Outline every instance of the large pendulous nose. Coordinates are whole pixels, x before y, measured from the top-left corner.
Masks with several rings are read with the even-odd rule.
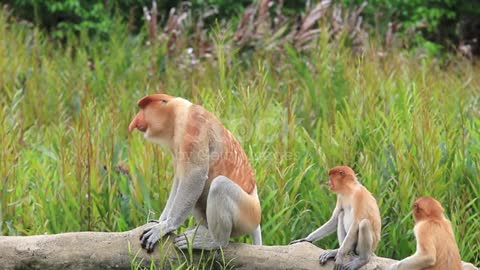
[[[143,111],[140,111],[134,118],[129,125],[128,130],[129,128],[129,132],[132,132],[135,128],[142,132],[145,132],[148,126],[144,118],[144,114]]]

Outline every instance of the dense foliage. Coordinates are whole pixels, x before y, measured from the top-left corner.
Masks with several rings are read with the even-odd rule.
[[[77,32],[84,31],[97,34],[106,35],[114,29],[115,18],[129,22],[129,30],[137,31],[143,25],[143,6],[151,7],[152,0],[121,0],[117,1],[79,0],[47,0],[43,1],[33,0],[7,0],[6,2],[16,15],[23,19],[33,23],[50,31],[57,37],[64,37],[69,31]],[[197,0],[189,2],[188,6],[196,10],[200,11],[210,7],[217,7],[219,10],[218,15],[221,17],[228,17],[240,13],[243,9],[250,1],[222,0]],[[188,3],[176,0],[168,0],[166,1],[157,1],[160,17],[166,17],[171,8],[177,7],[182,3]]]
[[[405,41],[411,38],[406,46],[411,47],[420,45],[433,51],[438,50],[444,45],[449,49],[455,48],[460,42],[470,44],[477,50],[480,49],[480,1],[444,0],[439,1],[435,0],[369,0],[363,15],[370,25],[374,26],[377,33],[382,35],[387,31],[388,23],[390,22],[394,23],[397,31],[406,36]],[[342,0],[343,4],[348,6],[355,5],[359,5],[364,0]]]
[[[453,49],[457,48],[459,44],[466,44],[470,46],[473,53],[480,54],[480,2],[476,1],[450,0],[412,0],[408,1],[400,0],[370,0],[363,14],[364,20],[370,25],[372,32],[383,39],[388,30],[389,22],[393,23],[394,30],[400,33],[404,38],[399,46],[411,48],[424,48],[433,53],[439,52],[442,48]],[[116,18],[129,23],[128,31],[138,31],[144,23],[142,7],[151,5],[151,0],[121,0],[117,1],[79,0],[47,0],[43,1],[33,0],[3,0],[14,12],[19,17],[50,30],[55,37],[64,37],[69,31],[78,32],[83,30],[92,33],[107,35],[113,31]],[[213,8],[217,10],[215,19],[209,19],[209,23],[213,23],[217,20],[229,20],[240,16],[242,11],[255,0],[199,0],[189,1],[169,0],[158,2],[160,21],[164,24],[171,8],[186,6],[199,16],[207,10]],[[281,3],[285,14],[289,14],[294,17],[305,13],[306,0],[299,1],[271,1]],[[361,5],[365,0],[342,0],[337,2],[348,8]]]
[[[412,231],[411,204],[416,196],[433,195],[444,204],[447,216],[452,220],[463,260],[480,263],[480,111],[480,69],[460,59],[441,67],[431,58],[417,59],[396,51],[380,58],[373,46],[359,58],[340,44],[332,45],[328,37],[323,34],[313,48],[301,54],[288,46],[276,51],[260,50],[240,56],[232,47],[232,30],[217,30],[214,34],[215,46],[211,57],[192,61],[188,54],[169,58],[164,45],[146,46],[143,38],[125,35],[127,24],[117,24],[107,39],[97,39],[84,35],[68,37],[63,43],[53,42],[40,31],[14,22],[8,23],[4,13],[0,17],[0,182],[0,232],[4,235],[25,235],[85,230],[111,231],[128,230],[158,216],[165,203],[173,174],[169,153],[145,141],[139,133],[127,134],[127,125],[137,110],[135,101],[151,92],[163,92],[184,97],[202,105],[217,115],[241,142],[255,168],[263,211],[262,227],[265,245],[283,244],[307,234],[328,219],[336,198],[323,184],[327,169],[338,164],[349,164],[358,172],[361,180],[374,194],[379,203],[383,220],[382,240],[376,255],[401,259],[416,250]],[[336,246],[335,235],[318,243],[323,248]]]

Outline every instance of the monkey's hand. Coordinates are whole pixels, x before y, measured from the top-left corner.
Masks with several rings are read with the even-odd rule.
[[[312,243],[312,241],[311,241],[306,238],[302,238],[300,239],[294,240],[289,243],[289,245],[295,244],[303,242],[307,242]]]
[[[156,243],[157,243],[159,239],[165,235],[170,232],[167,228],[167,223],[165,222],[158,222],[158,224],[156,224],[144,230],[140,237],[141,245],[141,246],[147,250],[147,252],[152,252]]]

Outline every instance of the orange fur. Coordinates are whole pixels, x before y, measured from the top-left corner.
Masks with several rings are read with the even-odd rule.
[[[252,192],[255,186],[255,180],[253,171],[245,153],[240,145],[226,128],[222,128],[221,132],[224,139],[222,144],[223,151],[211,161],[209,172],[209,175],[224,175],[233,180],[239,185],[248,193]]]
[[[241,212],[240,210],[239,220],[235,222],[234,228],[232,230],[232,236],[239,236],[245,233],[245,232],[249,232],[255,229],[257,225],[261,223],[261,210],[258,198],[259,197],[249,196],[248,197],[244,197],[240,204],[239,204]]]
[[[222,175],[231,179],[249,194],[254,190],[255,184],[254,173],[245,153],[241,146],[215,116],[200,106],[192,104],[182,99],[163,94],[154,94],[140,99],[138,105],[141,109],[129,125],[129,130],[137,129],[146,133],[146,137],[155,141],[160,141],[168,146],[172,151],[178,164],[176,170],[180,170],[186,166],[203,162],[205,157],[209,159],[208,184],[216,177]]]
[[[460,270],[462,267],[458,246],[457,246],[450,221],[444,217],[444,209],[438,201],[431,197],[420,197],[415,202],[413,206],[413,213],[415,221],[415,233],[419,250],[422,254],[430,255],[435,257],[435,264],[432,266],[424,269],[433,270]]]

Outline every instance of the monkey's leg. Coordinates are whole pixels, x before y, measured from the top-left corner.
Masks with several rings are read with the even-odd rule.
[[[262,245],[262,238],[261,231],[261,227],[259,224],[253,233],[252,232],[253,245]]]
[[[342,266],[342,270],[354,270],[358,269],[367,264],[371,257],[373,253],[373,234],[372,236],[373,229],[371,224],[369,220],[365,219],[359,223],[358,242],[357,240],[356,252],[359,256],[355,256],[352,261]]]
[[[337,231],[338,242],[340,246],[342,244],[346,237],[347,231],[346,233],[344,222],[344,211],[341,211],[338,216]]]
[[[253,241],[259,242],[260,229],[259,225],[260,219],[260,207],[256,193],[251,195],[242,190],[239,186],[225,176],[219,176],[213,180],[208,193],[206,215],[209,234],[201,233],[195,234],[192,243],[193,249],[213,249],[222,247],[228,245],[230,237],[239,235],[252,233],[257,238]],[[184,248],[185,239],[179,239],[176,243],[178,248]],[[190,235],[182,236],[188,238]]]
[[[220,176],[212,181],[207,201],[207,211],[206,209],[208,227],[213,237],[220,246],[227,246],[230,236],[238,236],[246,234],[254,234],[258,245],[261,238],[260,219],[261,211],[256,189],[250,194],[246,193],[243,189],[228,178],[223,176]]]

